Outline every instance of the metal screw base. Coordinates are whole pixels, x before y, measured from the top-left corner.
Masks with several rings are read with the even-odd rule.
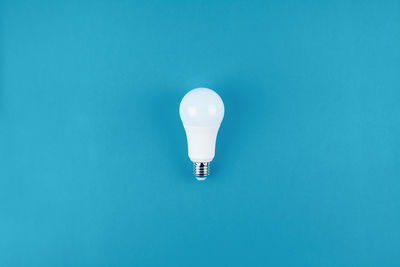
[[[209,162],[194,162],[194,174],[197,180],[201,181],[206,179],[209,174],[209,170],[210,164]]]

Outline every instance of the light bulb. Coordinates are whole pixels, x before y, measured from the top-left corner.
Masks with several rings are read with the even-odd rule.
[[[197,180],[205,180],[209,173],[209,163],[213,160],[215,153],[215,148],[216,140],[219,128],[224,116],[224,105],[222,100],[218,94],[211,89],[203,88],[198,88],[190,91],[184,96],[180,104],[179,112],[186,134],[188,146],[188,154],[190,159],[194,164],[194,173]]]

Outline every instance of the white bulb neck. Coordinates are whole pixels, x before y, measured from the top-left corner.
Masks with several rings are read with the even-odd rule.
[[[215,148],[216,140],[218,132],[220,125],[212,126],[190,126],[184,125],[186,133],[188,145],[188,151],[189,157],[192,162],[210,162],[213,160],[215,153]]]

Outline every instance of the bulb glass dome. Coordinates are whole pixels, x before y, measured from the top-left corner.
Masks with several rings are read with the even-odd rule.
[[[182,100],[180,106],[180,116],[182,121],[184,125],[191,126],[213,126],[220,125],[224,116],[224,105],[222,100],[218,94],[211,89],[203,88],[198,88],[192,90],[185,95]]]

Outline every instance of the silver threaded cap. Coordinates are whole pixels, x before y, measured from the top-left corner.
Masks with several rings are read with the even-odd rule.
[[[210,163],[208,162],[194,162],[194,174],[197,180],[201,181],[206,179],[209,174]]]

